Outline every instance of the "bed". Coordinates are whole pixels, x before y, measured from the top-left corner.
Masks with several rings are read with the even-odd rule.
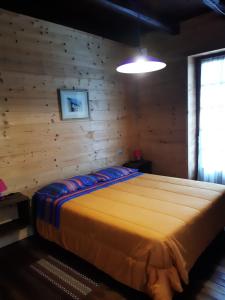
[[[37,218],[36,223],[39,234],[43,237],[54,242],[84,259],[108,274],[115,279],[133,288],[146,293],[155,300],[171,300],[175,292],[182,292],[182,284],[188,284],[188,273],[200,255],[223,228],[225,224],[225,201],[224,197],[225,187],[217,184],[139,173],[135,171],[131,173],[105,181],[99,181],[90,186],[52,198],[47,193],[37,192],[34,197],[37,207]]]

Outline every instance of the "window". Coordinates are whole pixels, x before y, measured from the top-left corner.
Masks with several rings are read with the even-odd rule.
[[[209,57],[199,59],[199,76],[198,93],[199,97],[198,106],[198,110],[199,114],[197,119],[198,137],[198,179],[201,180],[225,184],[225,54]]]

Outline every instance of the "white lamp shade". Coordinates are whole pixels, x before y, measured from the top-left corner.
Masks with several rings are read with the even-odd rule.
[[[153,72],[159,70],[160,70],[166,67],[166,65],[165,63],[160,61],[155,58],[151,57],[142,56],[135,59],[122,64],[123,65],[118,66],[116,70],[121,73],[134,74],[138,74],[142,73]]]

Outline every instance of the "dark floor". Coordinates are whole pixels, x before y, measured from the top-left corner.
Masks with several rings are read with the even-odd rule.
[[[49,284],[34,277],[28,271],[28,266],[39,259],[50,255],[58,259],[74,268],[78,271],[101,283],[108,288],[108,292],[104,300],[124,299],[135,300],[133,299],[144,300],[150,299],[148,297],[124,286],[113,280],[109,277],[74,255],[64,250],[59,247],[36,236],[32,237],[1,249],[0,250],[0,300],[28,300],[45,299],[49,300],[56,299],[64,299]],[[225,234],[223,231],[215,240],[198,261],[190,274],[190,284],[185,289],[184,293],[175,297],[176,300],[194,300],[192,299],[208,300],[212,299],[225,300]]]

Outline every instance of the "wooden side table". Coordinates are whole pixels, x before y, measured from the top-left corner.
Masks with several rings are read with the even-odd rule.
[[[27,237],[32,234],[32,230],[30,224],[30,202],[29,198],[21,193],[12,193],[1,198],[0,201],[0,247],[2,247]]]
[[[152,162],[147,160],[139,160],[137,161],[130,161],[124,164],[123,166],[130,168],[138,169],[139,172],[148,173],[152,173]]]

